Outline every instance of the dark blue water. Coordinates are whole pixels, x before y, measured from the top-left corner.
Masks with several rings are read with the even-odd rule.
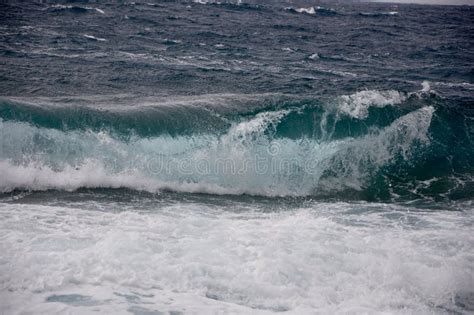
[[[100,7],[92,3],[46,4],[3,4],[1,10],[2,30],[1,34],[2,70],[1,94],[13,96],[59,96],[135,94],[140,95],[199,95],[215,93],[281,93],[306,96],[313,98],[332,97],[365,89],[414,91],[425,79],[434,83],[433,89],[467,102],[472,95],[473,63],[473,8],[465,6],[436,6],[373,4],[319,4],[325,8],[315,10],[315,15],[301,14],[284,8],[317,6],[311,2],[262,1],[254,4],[233,5],[229,3],[201,5],[188,1],[164,1],[150,5],[145,3],[101,4],[99,12],[94,9]]]
[[[474,188],[474,8],[468,6],[431,6],[403,4],[278,1],[174,1],[103,3],[91,1],[1,2],[0,7],[0,207],[1,213],[0,248],[14,255],[0,258],[0,303],[7,312],[31,311],[50,314],[74,310],[79,312],[184,313],[286,311],[297,314],[319,312],[460,313],[473,310],[472,209]]]
[[[270,195],[321,195],[370,200],[415,199],[426,197],[437,199],[471,198],[474,158],[472,141],[473,97],[473,8],[464,6],[435,6],[337,3],[316,6],[308,3],[201,3],[173,2],[105,4],[100,6],[84,3],[61,4],[13,3],[2,4],[0,107],[3,132],[1,158],[14,166],[31,166],[33,161],[58,172],[68,167],[80,169],[89,159],[99,163],[107,174],[114,175],[125,170],[137,172],[148,180],[172,181],[173,185],[142,184],[149,192],[168,186],[173,190]],[[279,170],[256,174],[257,162],[253,161],[236,176],[223,171],[197,170],[199,162],[216,165],[216,159],[228,160],[236,170],[254,156],[270,170],[277,164]],[[38,182],[3,183],[2,190],[23,189],[62,189],[53,183],[38,186]],[[152,177],[127,162],[137,160],[158,160]],[[186,175],[169,163],[191,164]],[[114,146],[99,141],[91,134],[109,136]],[[97,183],[98,187],[123,186],[134,189],[132,184]],[[127,153],[120,155],[115,149],[120,145]],[[81,188],[77,183],[65,183],[73,188]],[[190,190],[180,184],[200,186]],[[238,145],[241,155],[231,152]],[[272,144],[277,151],[267,154]]]

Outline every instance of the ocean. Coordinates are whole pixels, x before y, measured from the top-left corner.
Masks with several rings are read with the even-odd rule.
[[[0,5],[0,314],[312,314],[470,314],[474,310],[474,7],[376,3],[295,1],[207,1],[103,2],[87,1],[4,1]]]

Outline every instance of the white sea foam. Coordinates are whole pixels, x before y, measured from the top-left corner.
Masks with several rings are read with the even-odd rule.
[[[309,14],[312,15],[316,14],[316,11],[314,7],[302,8],[285,7],[285,10],[292,11],[299,13]]]
[[[423,93],[427,93],[430,92],[431,89],[430,84],[428,81],[423,81],[422,84],[422,88],[421,92]]]
[[[338,106],[337,108],[339,112],[362,120],[368,116],[368,109],[371,107],[383,107],[402,103],[407,97],[405,94],[394,90],[381,91],[375,90],[363,90],[350,95],[345,95],[340,97]]]
[[[433,314],[441,311],[460,312],[466,311],[455,305],[456,301],[469,296],[474,278],[472,256],[474,240],[471,214],[455,211],[424,212],[393,205],[377,204],[311,203],[305,207],[267,213],[258,203],[236,205],[235,213],[231,207],[191,202],[179,202],[163,205],[156,202],[150,211],[135,211],[141,206],[136,200],[132,203],[71,202],[67,207],[0,202],[0,248],[3,254],[0,260],[0,302],[5,313],[12,314],[30,313],[41,314],[137,313],[142,314],[177,312],[196,314],[269,314],[281,310],[288,314],[348,313]],[[89,206],[101,211],[85,210]]]
[[[89,39],[91,39],[97,41],[106,41],[106,39],[93,36],[93,35],[84,34],[83,36]]]
[[[56,4],[58,5],[54,5],[50,6],[53,8],[60,9],[70,9],[77,8],[87,10],[94,10],[99,13],[101,14],[105,14],[105,12],[101,9],[93,7],[83,7],[68,5],[64,5]]]
[[[314,7],[309,7],[307,8],[296,8],[295,11],[299,13],[304,13],[313,15],[317,12],[316,11]]]
[[[227,134],[229,136],[233,139],[249,139],[250,135],[251,136],[250,140],[260,136],[271,127],[274,130],[282,118],[291,112],[291,110],[281,110],[279,111],[265,112],[257,114],[253,119],[236,124],[232,126]]]
[[[62,9],[70,9],[74,7],[71,5],[61,5],[57,4],[59,5],[54,5],[50,6],[53,8]]]
[[[458,83],[450,82],[434,82],[433,84],[438,86],[447,87],[461,88],[465,89],[472,90],[474,89],[474,85],[473,83],[463,82],[456,82]]]
[[[220,1],[210,0],[193,0],[194,3],[201,4],[221,4],[221,2]]]

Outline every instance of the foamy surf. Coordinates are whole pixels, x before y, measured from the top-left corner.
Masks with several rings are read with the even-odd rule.
[[[216,200],[213,205],[195,201],[173,203],[142,197],[142,202],[123,202],[114,205],[102,202],[73,201],[66,205],[0,204],[2,249],[12,254],[3,258],[0,267],[0,281],[10,289],[2,293],[2,309],[8,312],[60,313],[66,311],[83,313],[96,312],[178,312],[251,314],[268,314],[279,311],[290,314],[376,312],[431,314],[435,310],[461,311],[461,303],[468,303],[473,273],[470,255],[474,242],[470,227],[473,218],[453,211],[423,213],[413,207],[409,212],[402,206],[381,204],[309,203],[303,206],[285,205],[285,210],[272,209],[260,202],[238,202],[231,206]]]

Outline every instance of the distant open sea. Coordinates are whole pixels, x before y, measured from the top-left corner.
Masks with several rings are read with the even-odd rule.
[[[272,314],[470,314],[474,310],[474,7],[301,1],[182,1],[141,2],[51,1],[24,2],[2,1],[0,5],[0,314]]]

